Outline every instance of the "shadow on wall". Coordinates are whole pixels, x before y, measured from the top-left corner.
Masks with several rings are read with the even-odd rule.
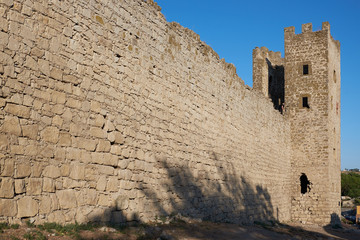
[[[145,196],[145,202],[147,202],[146,213],[139,212],[130,216],[121,211],[128,198],[124,196],[125,199],[118,199],[113,207],[88,215],[90,222],[98,222],[114,224],[118,224],[131,221],[141,221],[143,215],[148,215],[147,219],[168,216],[174,214],[180,214],[191,219],[199,219],[208,221],[247,224],[257,221],[264,221],[275,220],[274,215],[274,211],[268,191],[261,186],[255,186],[248,181],[245,177],[236,172],[232,164],[219,161],[215,153],[211,153],[208,162],[199,164],[195,167],[183,166],[179,166],[176,162],[172,163],[164,159],[157,159],[159,171],[166,174],[162,177],[163,181],[154,186],[144,182],[139,184],[138,187]]]
[[[194,169],[190,169],[190,167],[173,164],[165,159],[158,161],[159,166],[166,174],[167,181],[163,183],[161,187],[162,191],[158,191],[141,185],[140,187],[147,198],[152,202],[154,210],[161,216],[166,216],[179,213],[184,216],[191,218],[217,222],[226,222],[247,224],[256,221],[274,220],[274,210],[271,202],[271,198],[267,190],[260,186],[254,186],[243,176],[235,172],[233,165],[226,162],[226,166],[222,166],[215,153],[211,153],[208,164],[202,163]]]

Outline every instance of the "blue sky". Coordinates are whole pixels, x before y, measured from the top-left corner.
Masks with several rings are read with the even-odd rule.
[[[331,35],[341,43],[341,112],[341,132],[342,169],[349,168],[360,168],[360,78],[358,73],[360,69],[360,21],[360,0],[320,0],[310,1],[306,0],[298,1],[250,1],[228,0],[221,1],[217,0],[156,0],[162,8],[162,12],[168,21],[175,21],[199,34],[201,39],[209,45],[223,58],[236,66],[238,75],[244,80],[247,85],[252,86],[252,48],[266,46],[269,50],[280,51],[284,57],[284,49],[283,31],[284,27],[295,26],[296,33],[301,33],[301,24],[313,22],[313,31],[320,30],[322,22],[327,21],[331,24]]]

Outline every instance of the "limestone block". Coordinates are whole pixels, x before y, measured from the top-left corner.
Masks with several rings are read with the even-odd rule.
[[[63,164],[60,168],[61,176],[65,177],[69,176],[70,172],[70,165],[68,164]]]
[[[111,153],[104,153],[104,157],[97,160],[98,163],[101,164],[109,166],[114,166],[114,167],[118,166],[118,160],[119,160],[118,156],[110,154]]]
[[[101,191],[105,191],[107,184],[107,177],[105,176],[100,176],[97,182],[96,189],[96,190]]]
[[[24,148],[23,146],[15,145],[11,145],[10,148],[10,153],[17,155],[23,155],[24,153]]]
[[[30,163],[18,163],[17,165],[16,163],[15,177],[18,178],[22,178],[30,176],[31,172],[31,167]]]
[[[126,169],[128,167],[130,160],[128,159],[121,159],[120,161],[119,159],[118,166],[122,169]]]
[[[90,130],[90,135],[97,138],[101,138],[103,139],[107,137],[107,133],[102,129],[97,127],[91,127]]]
[[[6,104],[6,100],[4,98],[0,98],[0,106],[1,108],[5,106]],[[0,70],[0,72],[1,72],[1,71]],[[2,72],[3,74],[3,71]]]
[[[9,142],[7,136],[3,134],[0,134],[0,151],[3,151],[8,148]]]
[[[111,205],[111,197],[109,195],[101,194],[99,196],[98,202],[97,204],[101,206],[107,207],[111,207],[112,203]]]
[[[22,132],[24,137],[28,137],[28,138],[36,140],[38,135],[38,125],[34,124],[32,125],[23,125],[22,128]]]
[[[112,145],[110,151],[110,153],[120,156],[122,152],[122,147],[118,145]]]
[[[44,178],[43,181],[43,191],[46,192],[55,192],[55,187],[54,180],[50,178]]]
[[[5,47],[8,43],[9,39],[9,35],[7,33],[1,32],[0,33],[0,47],[3,47],[1,48]]]
[[[75,164],[71,164],[71,168],[70,175],[71,178],[77,180],[81,180],[85,179],[85,166],[84,164],[76,163]]]
[[[39,47],[35,47],[31,49],[31,55],[33,56],[37,56],[38,58],[42,58],[44,56],[44,52],[43,50],[38,48]],[[40,64],[39,60],[38,63]]]
[[[63,78],[63,71],[55,67],[53,67],[50,72],[50,77],[61,81]],[[63,103],[65,103],[65,98],[64,101]]]
[[[38,69],[38,64],[32,57],[28,56],[26,57],[25,66],[35,71],[39,70]]]
[[[73,108],[80,109],[81,107],[81,102],[78,100],[72,98],[68,98],[65,105],[71,108]]]
[[[37,156],[39,154],[39,150],[40,150],[38,145],[32,144],[30,144],[26,146],[24,150],[24,155],[29,156]]]
[[[20,194],[25,192],[25,180],[23,179],[15,179],[15,192],[16,194]]]
[[[29,196],[25,196],[17,201],[18,208],[18,212],[17,217],[19,218],[28,217],[32,217],[38,214],[38,202],[31,197]]]
[[[39,178],[41,177],[42,172],[44,168],[44,163],[40,163],[34,162],[32,165],[31,169],[31,173],[32,177]]]
[[[119,189],[119,181],[117,177],[115,176],[110,176],[108,179],[106,187],[106,191],[109,192],[117,192]]]
[[[61,211],[53,211],[55,212],[50,213],[48,217],[48,221],[51,222],[61,223],[65,223],[65,218],[66,220],[64,213]]]
[[[69,133],[65,132],[60,132],[59,135],[59,139],[58,144],[61,146],[70,146],[72,145],[72,141],[71,136]]]
[[[56,192],[56,195],[59,201],[60,208],[63,209],[75,208],[77,205],[75,190],[71,189],[66,189],[68,190],[60,190]]]
[[[52,178],[54,179],[59,177],[60,175],[60,168],[58,166],[50,165],[48,167],[47,165],[43,171],[43,176],[45,177]]]
[[[56,195],[57,194],[50,194],[49,196],[51,200],[51,209],[52,211],[60,209],[60,206],[59,201]]]
[[[0,169],[1,175],[1,176],[8,177],[12,177],[14,174],[14,160],[12,159],[5,159],[5,161],[3,169]]]
[[[26,190],[26,194],[29,195],[40,195],[42,191],[43,183],[43,179],[41,178],[29,178],[27,183]]]
[[[48,196],[41,196],[40,201],[39,210],[39,214],[48,214],[50,213],[52,209],[51,210],[51,205],[52,201],[50,197]]]
[[[79,206],[89,205],[93,205],[93,207],[96,203],[97,197],[97,193],[95,189],[81,189],[80,191],[76,193],[76,195],[77,201]]]
[[[1,178],[0,181],[0,198],[13,198],[14,196],[14,180],[10,178]]]
[[[53,117],[52,121],[52,125],[54,125],[58,127],[61,127],[63,124],[63,119],[58,115],[57,115]]]
[[[6,115],[5,118],[4,122],[0,129],[1,132],[5,132],[18,136],[22,135],[21,134],[21,129],[18,117],[14,116],[10,116]]]
[[[71,135],[75,136],[79,136],[83,134],[82,133],[84,128],[85,127],[79,124],[71,123],[70,126],[70,131]]]
[[[17,210],[16,201],[13,199],[0,199],[0,216],[11,217],[15,217],[17,214]]]
[[[90,151],[94,151],[95,150],[97,145],[97,141],[96,140],[81,138],[83,137],[80,137],[76,138],[72,138],[76,140],[72,141],[75,143],[73,144],[80,148]]]
[[[108,132],[114,131],[115,130],[115,126],[114,125],[110,120],[106,120],[105,124],[104,129],[105,130]]]
[[[101,104],[99,102],[95,101],[91,101],[91,110],[97,113],[101,113]]]
[[[108,135],[108,140],[113,143],[120,144],[124,144],[124,139],[123,135],[120,132],[116,131],[112,131],[114,132],[109,132]]]
[[[41,72],[47,76],[51,75],[50,74],[50,66],[48,61],[47,60],[39,59],[38,60],[38,67]]]
[[[104,126],[105,122],[105,120],[103,116],[99,114],[97,114],[95,118],[95,123],[94,121],[95,126],[100,127],[98,128],[102,128]]]
[[[59,129],[57,127],[49,126],[51,127],[46,127],[45,129],[41,131],[41,138],[45,141],[52,143],[57,143],[59,139]]]
[[[97,152],[109,152],[111,147],[111,145],[109,141],[105,140],[99,140],[99,142],[96,149]]]

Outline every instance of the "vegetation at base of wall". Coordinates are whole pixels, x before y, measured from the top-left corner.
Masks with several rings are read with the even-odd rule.
[[[0,233],[1,233],[6,229],[18,229],[20,225],[18,224],[11,224],[11,225],[7,223],[0,223]]]
[[[356,198],[360,197],[360,175],[352,172],[348,172],[350,173],[342,173],[341,176],[341,195],[344,196],[348,196],[352,198]]]

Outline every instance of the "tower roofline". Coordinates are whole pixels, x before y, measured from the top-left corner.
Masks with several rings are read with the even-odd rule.
[[[302,32],[300,34],[301,34],[309,32],[313,32],[312,27],[312,23],[305,23],[307,24],[302,24]],[[294,26],[289,26],[291,27],[285,27],[284,29],[284,33],[287,34],[294,34],[295,36],[295,28]],[[325,30],[330,31],[330,26],[329,22],[325,21],[327,22],[322,22],[322,29],[319,31],[323,31]],[[300,35],[298,34],[296,34],[296,35]]]

